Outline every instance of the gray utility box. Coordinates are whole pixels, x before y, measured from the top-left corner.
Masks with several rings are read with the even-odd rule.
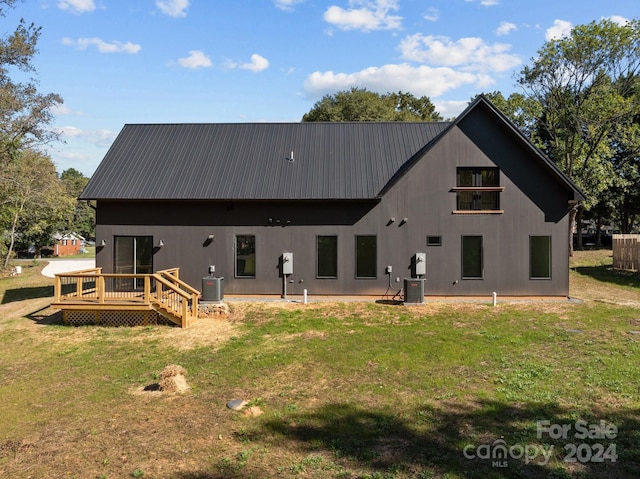
[[[218,302],[222,301],[223,297],[223,277],[215,277],[210,276],[202,278],[202,302],[212,302],[216,301]]]
[[[292,275],[293,273],[293,253],[289,252],[283,252],[282,255],[282,274],[285,275]]]
[[[424,278],[405,278],[404,282],[404,286],[405,296],[404,303],[417,304],[424,303]]]

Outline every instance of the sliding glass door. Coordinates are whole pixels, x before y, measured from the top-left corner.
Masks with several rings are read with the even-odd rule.
[[[153,271],[153,236],[116,236],[114,239],[115,248],[114,259],[114,272],[117,274],[151,274]],[[119,278],[117,282],[117,288],[123,290],[135,290],[143,288],[143,280],[135,278]]]

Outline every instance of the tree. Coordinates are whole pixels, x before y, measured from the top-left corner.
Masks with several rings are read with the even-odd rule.
[[[24,247],[33,244],[38,247],[49,245],[53,235],[58,227],[73,213],[74,199],[67,194],[63,184],[59,179],[53,163],[48,157],[34,150],[27,149],[20,152],[19,158],[9,164],[5,171],[6,188],[10,197],[4,202],[3,213],[8,223],[8,244],[5,255],[3,267],[7,267],[17,243]]]
[[[0,230],[8,240],[2,253],[6,255],[5,267],[7,266],[19,228],[19,222],[16,218],[16,213],[22,215],[23,207],[15,196],[21,189],[16,174],[26,170],[25,166],[30,164],[34,156],[40,156],[36,149],[58,138],[58,134],[48,128],[53,118],[52,109],[63,101],[58,94],[41,94],[37,88],[37,80],[33,77],[25,81],[14,81],[12,77],[24,78],[35,71],[32,61],[37,51],[37,44],[40,34],[40,28],[21,20],[13,33],[0,37]],[[6,9],[14,7],[16,0],[0,0],[0,16],[5,16]],[[48,167],[42,174],[49,175]],[[36,167],[42,167],[43,163],[37,163]],[[29,199],[25,199],[25,206]]]
[[[410,94],[401,92],[395,93],[380,94],[360,88],[354,87],[349,90],[340,91],[333,95],[326,95],[314,105],[310,111],[303,116],[302,122],[384,121],[441,121],[442,117],[435,111],[435,107],[426,96],[417,98]]]
[[[53,118],[51,109],[63,101],[58,94],[42,94],[37,91],[37,80],[33,78],[26,82],[14,82],[10,75],[16,71],[32,74],[35,70],[31,61],[37,52],[37,43],[42,29],[32,24],[28,25],[22,19],[13,33],[0,39],[0,163],[5,166],[16,151],[23,147],[31,147],[49,142],[58,138],[58,134],[47,128]],[[15,0],[0,0],[0,16],[4,16],[4,7],[13,7]]]
[[[538,57],[522,70],[519,82],[531,98],[542,106],[542,114],[538,117],[535,135],[545,153],[557,163],[561,170],[586,193],[587,199],[581,207],[571,209],[571,224],[580,223],[583,209],[589,209],[594,206],[602,193],[611,186],[614,173],[610,160],[614,154],[612,136],[616,124],[627,122],[638,110],[638,96],[629,94],[634,87],[634,79],[640,68],[640,25],[637,19],[621,26],[609,20],[603,20],[574,28],[568,37],[548,41],[538,52]],[[581,247],[580,227],[578,233],[578,246]]]
[[[488,99],[524,133],[534,144],[538,144],[535,133],[538,119],[542,113],[542,107],[538,101],[532,97],[528,97],[520,93],[511,93],[507,99],[498,90],[490,93],[482,93]]]
[[[640,217],[640,109],[628,121],[619,123],[615,126],[612,138],[612,148],[614,152],[612,163],[615,174],[611,193],[603,199],[611,199],[607,204],[609,213],[616,219],[622,233],[631,233],[636,218]],[[630,93],[631,95],[640,96],[640,76],[636,76],[635,83],[636,87]]]
[[[78,233],[86,238],[93,238],[95,234],[95,218],[93,210],[87,202],[76,200],[73,214],[65,227],[66,231]],[[72,167],[62,172],[60,178],[66,190],[68,196],[77,200],[89,180],[89,179]]]

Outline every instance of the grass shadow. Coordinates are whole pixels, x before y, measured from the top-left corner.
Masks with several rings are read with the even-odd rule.
[[[614,284],[620,286],[640,288],[640,273],[613,269],[613,267],[609,265],[600,265],[596,266],[578,266],[571,268],[576,272],[582,275],[588,276],[599,281]]]
[[[40,286],[9,289],[5,291],[2,297],[2,304],[6,304],[18,301],[50,297],[53,297],[54,293],[54,289],[52,285],[50,286]]]
[[[349,404],[328,404],[312,412],[265,420],[263,427],[282,438],[283,442],[307,454],[314,452],[329,452],[336,458],[370,471],[374,476],[394,472],[402,477],[418,477],[426,471],[431,474],[455,473],[468,478],[500,477],[507,478],[587,477],[600,478],[640,477],[640,437],[637,431],[640,426],[640,412],[636,410],[627,413],[613,412],[612,416],[584,418],[590,424],[604,420],[617,426],[616,439],[578,439],[575,414],[554,404],[522,405],[491,401],[484,401],[468,406],[457,405],[439,409],[428,406],[417,409],[413,418],[401,418],[388,411],[373,411]],[[602,443],[605,447],[615,442],[618,456],[616,461],[565,463],[565,446],[570,443],[587,444],[589,453],[593,444]],[[569,425],[571,429],[567,437],[555,440],[543,433],[542,439],[537,437],[537,421],[548,420],[550,425]],[[550,463],[544,461],[543,446],[553,459]],[[529,457],[523,453],[528,444]],[[490,457],[483,457],[483,453],[489,453]],[[534,451],[539,454],[532,458]]]
[[[53,309],[48,306],[25,316],[29,319],[40,325],[63,325],[63,318],[62,311]]]

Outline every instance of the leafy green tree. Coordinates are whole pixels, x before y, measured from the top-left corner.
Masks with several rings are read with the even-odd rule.
[[[0,242],[6,268],[19,232],[20,219],[28,200],[14,196],[24,191],[16,174],[26,170],[21,162],[37,167],[44,167],[44,163],[34,163],[29,161],[38,154],[36,149],[58,138],[58,134],[48,128],[53,118],[52,109],[63,101],[58,94],[43,94],[38,91],[36,79],[29,76],[34,74],[33,58],[37,52],[37,44],[41,32],[40,28],[21,20],[13,32],[0,37],[0,233],[5,241]],[[15,7],[16,0],[0,0],[0,16],[6,16],[6,9]],[[46,176],[51,172],[48,167],[40,173]],[[16,77],[23,81],[15,81]]]
[[[536,137],[545,153],[556,162],[562,171],[586,193],[587,199],[581,207],[571,209],[571,223],[581,224],[582,210],[592,208],[605,190],[612,186],[615,173],[611,162],[614,152],[612,137],[616,124],[627,123],[639,107],[637,96],[630,94],[634,86],[634,77],[640,72],[640,24],[636,19],[622,26],[608,20],[601,21],[575,27],[568,37],[548,41],[539,51],[531,66],[527,66],[522,70],[519,80],[527,95],[541,105],[542,113],[537,119]],[[578,229],[578,247],[581,247],[580,227]]]
[[[326,95],[314,105],[310,111],[303,116],[302,121],[307,122],[387,121],[441,121],[442,117],[435,111],[435,107],[426,96],[417,98],[410,94],[401,92],[395,93],[379,94],[366,89],[353,87],[349,90],[340,91],[333,95]]]
[[[631,233],[636,220],[640,215],[640,109],[632,117],[615,125],[612,137],[612,148],[614,152],[612,163],[615,174],[610,194],[605,196],[600,202],[606,202],[609,214],[613,217],[619,225],[621,233]],[[636,86],[629,94],[640,97],[640,76],[636,76],[635,81]]]
[[[10,198],[4,202],[4,217],[9,220],[6,252],[4,260],[4,268],[8,266],[16,244],[25,247],[33,244],[38,248],[51,244],[52,236],[63,222],[72,214],[74,205],[75,199],[67,194],[65,187],[58,177],[55,167],[50,158],[34,150],[27,149],[20,152],[19,157],[8,165],[5,171],[6,185]]]
[[[86,238],[95,238],[95,217],[94,212],[90,205],[86,202],[76,200],[73,214],[65,226],[65,231],[78,233]],[[89,180],[89,179],[80,172],[73,168],[69,168],[61,173],[61,180],[66,189],[67,195],[74,199],[78,198]]]
[[[52,108],[61,103],[61,97],[56,94],[40,94],[37,89],[37,80],[32,78],[24,82],[17,82],[11,79],[17,73],[22,76],[36,72],[32,61],[37,52],[37,44],[42,30],[33,24],[28,25],[22,19],[13,33],[0,38],[0,165],[4,165],[11,160],[17,150],[46,143],[58,138],[58,134],[47,127],[53,119]],[[14,7],[15,0],[0,0],[0,16],[5,16],[6,7]]]
[[[540,142],[536,138],[536,134],[537,122],[542,113],[542,107],[538,101],[533,97],[528,97],[521,93],[512,93],[506,99],[500,91],[498,91],[482,94],[490,101],[506,116],[537,146]]]

